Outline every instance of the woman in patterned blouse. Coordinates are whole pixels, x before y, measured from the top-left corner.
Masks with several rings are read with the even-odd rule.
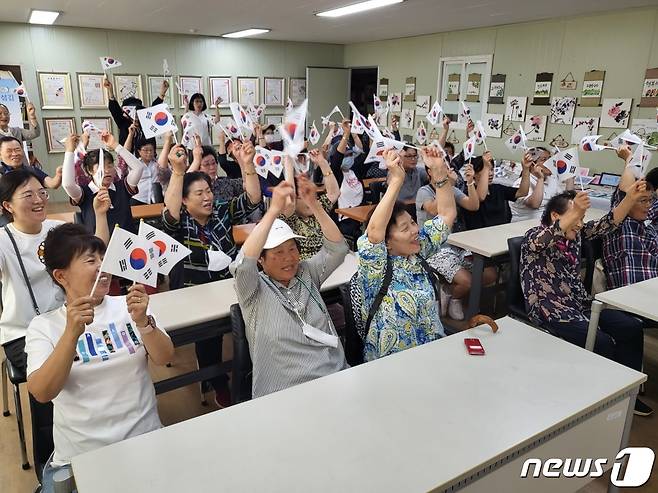
[[[619,205],[599,220],[583,223],[583,219],[590,204],[588,193],[568,191],[557,195],[550,199],[543,214],[541,224],[526,233],[521,249],[521,281],[531,320],[550,329],[569,342],[584,347],[588,328],[591,300],[580,277],[581,238],[589,239],[607,235],[617,229],[646,188],[645,181],[638,181],[630,189]],[[643,337],[642,322],[623,312],[614,310],[602,310],[600,318],[600,326],[596,336],[594,352],[637,370],[641,370],[643,353]],[[637,400],[636,408],[648,409],[643,415],[651,414],[650,408]]]
[[[388,187],[381,201],[373,212],[365,234],[358,241],[358,269],[359,281],[363,294],[362,317],[365,321],[381,287],[389,258],[392,270],[392,281],[369,327],[364,347],[364,359],[368,361],[435,340],[445,335],[439,316],[436,297],[430,278],[422,265],[419,256],[426,258],[438,252],[441,246],[446,240],[456,216],[456,207],[452,188],[448,183],[446,164],[436,148],[425,148],[422,152],[424,162],[439,179],[435,184],[437,215],[420,228],[406,210],[405,206],[396,200],[405,178],[405,172],[400,163],[400,156],[393,150],[386,151],[385,156],[388,173]]]

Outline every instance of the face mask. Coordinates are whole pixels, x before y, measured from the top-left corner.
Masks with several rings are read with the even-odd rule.
[[[265,134],[264,137],[266,143],[269,144],[275,142],[275,138],[274,134]]]

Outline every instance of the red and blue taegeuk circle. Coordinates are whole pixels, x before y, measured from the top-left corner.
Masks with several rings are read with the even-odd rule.
[[[165,125],[168,121],[168,117],[166,113],[162,112],[159,112],[155,114],[154,119],[155,123],[160,126],[161,126]]]
[[[586,142],[583,146],[583,150],[586,151],[592,151],[592,145],[588,142]]]
[[[517,135],[514,136],[513,141],[514,144],[517,144],[521,142],[521,136],[517,134]]]
[[[281,162],[281,156],[274,156],[273,159],[273,161],[275,165],[279,165]]]
[[[566,172],[567,168],[567,162],[563,160],[559,160],[556,162],[556,166],[559,174],[562,174]]]
[[[156,246],[158,250],[158,256],[160,256],[165,253],[166,249],[167,249],[166,245],[163,241],[159,240],[157,240],[153,242]]]
[[[140,270],[146,266],[147,260],[147,254],[142,248],[136,248],[131,251],[129,259],[132,268],[136,270]]]
[[[260,167],[264,166],[266,164],[266,160],[264,156],[260,155],[257,155],[255,161],[256,161],[256,165]]]

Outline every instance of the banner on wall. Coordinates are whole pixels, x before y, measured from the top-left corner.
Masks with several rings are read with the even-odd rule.
[[[14,91],[14,88],[18,87],[19,84],[14,80],[13,76],[9,78],[3,77],[7,74],[12,75],[8,72],[2,72],[0,75],[0,97],[0,103],[6,105],[10,113],[10,118],[9,127],[23,127],[21,108],[19,97]]]

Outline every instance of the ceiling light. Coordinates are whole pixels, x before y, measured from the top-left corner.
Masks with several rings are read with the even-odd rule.
[[[32,10],[28,22],[32,24],[43,24],[50,25],[54,23],[57,18],[60,14],[59,12],[52,11],[36,10]]]
[[[229,38],[240,38],[257,35],[267,33],[271,31],[270,29],[250,28],[252,29],[248,29],[222,35],[222,37]]]
[[[362,2],[326,11],[317,13],[315,15],[323,17],[338,17],[361,12],[373,9],[387,6],[403,2],[405,0],[371,0]]]

